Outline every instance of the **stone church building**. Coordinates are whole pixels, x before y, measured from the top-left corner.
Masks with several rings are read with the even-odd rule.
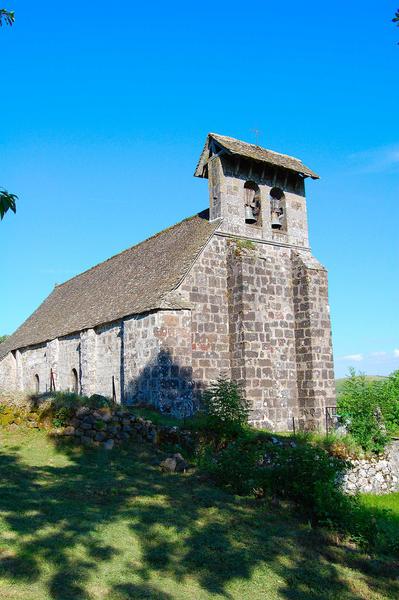
[[[312,255],[309,245],[304,182],[307,177],[318,179],[317,175],[298,159],[217,134],[209,134],[195,171],[195,176],[209,179],[209,209],[165,230],[56,287],[50,295],[10,338],[0,345],[0,388],[43,392],[51,390],[73,390],[86,395],[97,393],[116,398],[118,402],[152,404],[175,415],[189,415],[198,405],[202,391],[222,374],[240,383],[251,406],[250,421],[257,426],[278,430],[292,429],[294,418],[296,427],[324,427],[325,407],[335,404],[335,391],[326,269]]]

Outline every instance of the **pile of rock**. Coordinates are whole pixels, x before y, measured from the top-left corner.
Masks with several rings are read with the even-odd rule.
[[[343,488],[347,493],[352,494],[359,492],[365,493],[384,494],[399,491],[399,444],[394,442],[389,446],[384,454],[374,458],[351,460],[351,467],[345,475],[343,483]]]
[[[113,412],[109,409],[91,409],[88,407],[81,407],[76,412],[74,417],[70,420],[70,424],[62,429],[58,429],[55,434],[71,437],[72,436],[81,444],[93,446],[102,446],[107,449],[112,449],[115,443],[119,443],[127,440],[134,436],[150,441],[155,442],[157,433],[155,427],[151,422],[130,413],[126,411],[120,410]]]
[[[192,447],[193,443],[191,432],[181,430],[177,427],[158,426],[149,420],[122,409],[113,411],[107,408],[93,409],[86,407],[80,407],[65,428],[55,430],[56,435],[72,437],[79,443],[90,446],[112,449],[114,445],[132,438],[157,444],[162,443],[179,444],[185,447]]]
[[[160,463],[160,467],[162,471],[167,472],[186,472],[190,467],[190,466],[183,457],[180,453],[176,453],[169,457],[168,457]]]

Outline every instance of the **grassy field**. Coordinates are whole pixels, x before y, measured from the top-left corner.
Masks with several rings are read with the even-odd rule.
[[[399,492],[380,496],[369,494],[361,494],[361,503],[367,508],[371,518],[379,522],[380,529],[388,534],[389,539],[394,540],[398,549],[399,547]]]
[[[123,600],[132,599],[183,600],[266,600],[363,600],[391,599],[399,596],[398,565],[368,558],[349,544],[341,544],[291,517],[283,507],[271,507],[259,501],[233,497],[199,479],[195,474],[179,475],[161,473],[157,466],[159,458],[149,446],[132,444],[111,452],[54,446],[43,431],[21,430],[14,432],[0,431],[0,598],[9,600],[82,599]]]
[[[381,496],[377,496],[370,494],[362,494],[362,501],[367,507],[379,510],[389,510],[391,519],[399,522],[399,492]]]

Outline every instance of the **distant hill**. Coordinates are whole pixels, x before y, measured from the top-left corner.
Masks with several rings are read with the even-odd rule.
[[[342,391],[344,383],[349,378],[345,377],[343,378],[339,378],[335,380],[336,386],[336,391],[338,397]],[[369,381],[383,380],[387,378],[388,377],[382,376],[366,376],[366,380]]]

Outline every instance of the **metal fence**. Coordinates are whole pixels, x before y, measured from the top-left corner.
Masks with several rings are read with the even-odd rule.
[[[325,407],[325,425],[326,431],[327,433],[335,429],[337,425],[338,421],[337,409],[336,406],[329,406]]]

